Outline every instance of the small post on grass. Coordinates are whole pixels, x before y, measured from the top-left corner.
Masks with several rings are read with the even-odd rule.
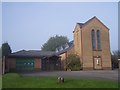
[[[58,77],[58,83],[62,82],[61,81],[61,77]]]
[[[64,79],[65,78],[61,77],[61,83],[64,83]]]
[[[62,77],[58,77],[58,83],[64,83],[64,78]]]

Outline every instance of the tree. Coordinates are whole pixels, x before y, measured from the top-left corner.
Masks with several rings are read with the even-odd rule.
[[[43,50],[41,51],[55,51],[57,47],[58,47],[68,42],[69,41],[67,37],[63,36],[61,36],[55,35],[57,36],[50,37],[47,42],[43,45],[41,49]]]
[[[8,56],[12,51],[10,45],[6,42],[7,43],[3,43],[1,48],[2,52],[2,58],[4,56]]]
[[[69,57],[66,58],[66,69],[76,70],[80,70],[81,68],[81,64],[79,56],[75,54],[71,54],[67,56]]]
[[[0,58],[2,58],[2,49],[0,47]]]
[[[119,67],[119,63],[118,59],[120,59],[120,51],[119,50],[117,51],[113,51],[113,54],[111,54],[112,68],[118,68]]]

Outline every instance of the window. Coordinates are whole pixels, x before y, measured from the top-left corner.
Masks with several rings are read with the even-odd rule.
[[[67,42],[65,45],[65,49],[69,48],[69,46]]]
[[[95,31],[93,29],[91,33],[92,39],[92,49],[95,50]]]
[[[97,30],[97,46],[98,50],[101,50],[101,46],[100,39],[100,32],[101,31]]]
[[[60,48],[60,51],[64,50],[63,49],[62,45]]]
[[[58,52],[58,49],[56,47],[56,52]]]

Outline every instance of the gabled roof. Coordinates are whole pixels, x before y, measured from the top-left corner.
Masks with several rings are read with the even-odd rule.
[[[94,17],[90,19],[86,22],[85,21],[84,26],[88,23],[92,21],[93,19],[97,19],[98,21],[99,22],[107,29],[109,30],[109,28],[105,25],[95,16]]]
[[[15,52],[10,54],[8,57],[48,57],[57,56],[55,52],[51,51],[45,51],[35,50],[31,50],[25,51],[27,50],[20,50],[22,51]]]
[[[109,30],[109,28],[105,25],[95,16],[94,17],[88,20],[87,22],[83,23],[77,23],[80,27],[81,28],[82,28],[94,19],[97,19],[98,21],[99,22],[107,29]],[[73,30],[73,32],[74,32],[74,31]]]

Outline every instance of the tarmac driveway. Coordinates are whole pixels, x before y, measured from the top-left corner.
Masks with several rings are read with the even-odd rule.
[[[21,75],[26,76],[53,76],[60,77],[58,76],[62,77],[67,78],[65,77],[75,78],[79,78],[92,79],[109,80],[116,81],[117,83],[118,79],[118,70],[93,70],[91,71],[48,71],[34,72],[25,73],[21,73]]]

